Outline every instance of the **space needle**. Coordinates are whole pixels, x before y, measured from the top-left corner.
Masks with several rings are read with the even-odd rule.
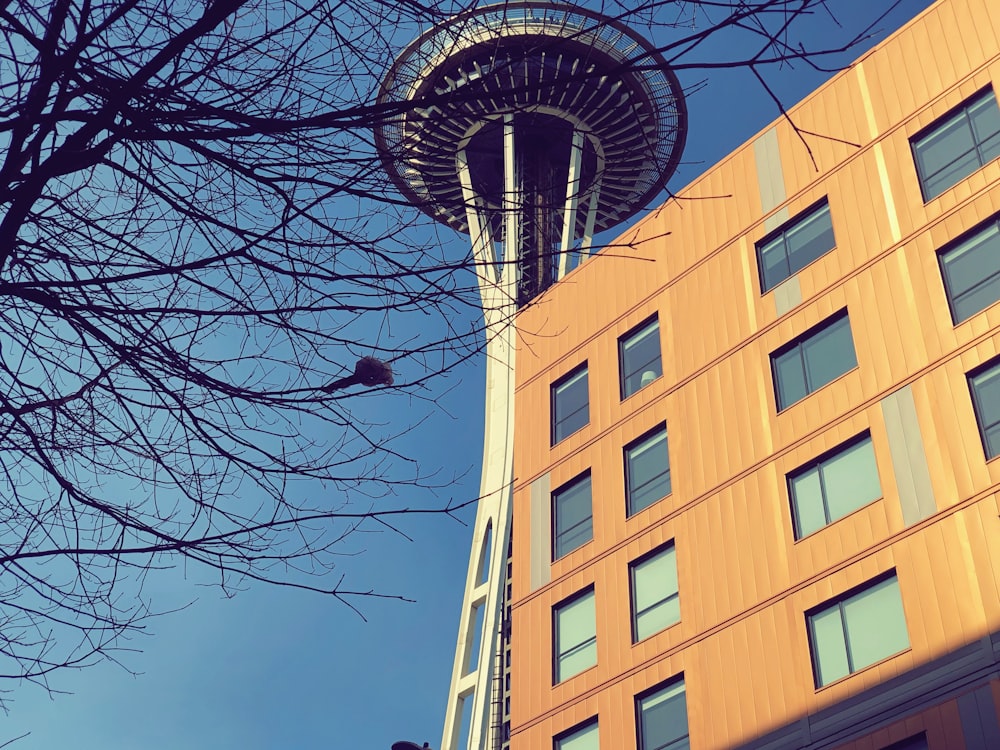
[[[464,716],[468,716],[467,748],[499,750],[505,742],[505,655],[511,635],[505,603],[513,473],[514,380],[516,313],[591,255],[594,235],[629,220],[660,192],[676,168],[686,136],[686,111],[680,84],[662,56],[645,39],[615,19],[556,0],[529,0],[490,5],[463,12],[427,30],[401,52],[384,79],[377,100],[393,114],[375,130],[376,146],[389,177],[405,198],[436,220],[470,236],[484,316],[486,343],[486,413],[481,485],[440,750],[458,750]]]

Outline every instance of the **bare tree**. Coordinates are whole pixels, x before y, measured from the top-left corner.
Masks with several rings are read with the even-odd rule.
[[[412,427],[411,417],[379,427],[375,416],[436,393],[426,382],[479,349],[474,269],[390,190],[372,145],[371,127],[406,113],[374,102],[378,83],[395,52],[418,30],[461,9],[442,0],[187,0],[54,0],[50,3],[0,2],[0,296],[0,674],[44,682],[51,671],[102,659],[149,615],[141,587],[147,572],[183,561],[216,571],[224,589],[254,580],[306,588],[350,603],[373,592],[353,589],[335,571],[337,545],[362,523],[392,525],[398,513],[453,511],[451,500],[435,500],[435,480],[392,449],[392,437]],[[819,0],[610,3],[603,11],[646,27],[672,29],[664,54],[680,69],[743,65],[762,73],[771,62],[817,59],[793,41],[794,20],[829,9]],[[741,34],[748,42],[731,60],[697,59],[704,41],[719,33]],[[396,324],[418,331],[412,336],[386,335]],[[864,29],[832,47],[850,47],[865,35]]]

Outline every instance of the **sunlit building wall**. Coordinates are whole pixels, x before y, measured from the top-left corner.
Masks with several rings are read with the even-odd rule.
[[[1000,457],[1000,107],[1000,5],[993,0],[941,0],[699,178],[608,249],[569,274],[518,315],[508,735],[512,750],[732,748],[1000,748]]]

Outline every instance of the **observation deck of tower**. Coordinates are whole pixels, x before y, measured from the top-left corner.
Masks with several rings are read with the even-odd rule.
[[[513,416],[516,313],[590,255],[595,234],[623,223],[645,207],[663,188],[678,164],[688,123],[680,82],[661,55],[646,40],[615,19],[562,2],[529,0],[472,8],[427,30],[401,52],[384,79],[377,99],[390,113],[375,133],[376,147],[389,177],[403,196],[432,218],[470,236],[484,313],[487,343],[486,427],[481,484],[441,750],[457,749],[465,703],[472,700],[467,743],[468,748],[501,748],[504,744],[504,650],[510,647],[509,615],[504,615],[513,472]],[[479,626],[479,653],[472,653]]]

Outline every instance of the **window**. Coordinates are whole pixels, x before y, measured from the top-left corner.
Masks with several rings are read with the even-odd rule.
[[[929,750],[929,747],[925,732],[920,734],[907,738],[882,748],[882,750]]]
[[[556,738],[554,745],[555,750],[599,750],[598,733],[598,723],[596,718],[587,723],[581,728],[574,729]]]
[[[824,605],[807,615],[809,637],[812,653],[816,686],[821,687],[910,647],[897,577],[894,572],[833,602]]]
[[[1000,155],[1000,112],[993,90],[987,89],[961,105],[958,109],[948,114],[911,139],[911,143],[924,201],[933,199]]]
[[[632,516],[671,493],[671,482],[666,425],[662,424],[656,428],[624,447],[625,482],[626,486],[627,516]]]
[[[866,433],[797,470],[787,477],[796,539],[800,539],[841,518],[882,496],[871,436]]]
[[[985,367],[971,373],[968,378],[975,412],[987,458],[991,459],[1000,455],[1000,360],[994,360]]]
[[[559,683],[597,664],[595,598],[592,588],[557,606],[554,610],[554,631],[555,657],[554,682]]]
[[[689,746],[685,688],[683,679],[679,679],[637,698],[638,750],[687,750]]]
[[[553,446],[571,434],[586,426],[589,422],[588,372],[586,363],[581,367],[570,373],[551,387],[552,434],[551,440]]]
[[[643,388],[662,375],[662,369],[658,319],[654,317],[619,339],[619,349],[621,392],[622,400]]]
[[[835,247],[835,242],[828,200],[823,201],[797,216],[756,244],[762,292],[767,292]]]
[[[637,642],[679,621],[680,615],[675,550],[672,543],[634,562],[630,566],[632,609],[632,626],[633,642]]]
[[[592,514],[591,479],[588,472],[553,492],[552,498],[553,530],[553,560],[558,559],[591,540],[593,535]]]
[[[772,354],[771,359],[778,410],[784,409],[857,366],[857,361],[848,316],[845,309]]]
[[[1000,300],[1000,218],[995,217],[944,249],[939,255],[945,289],[955,325],[962,322]]]

